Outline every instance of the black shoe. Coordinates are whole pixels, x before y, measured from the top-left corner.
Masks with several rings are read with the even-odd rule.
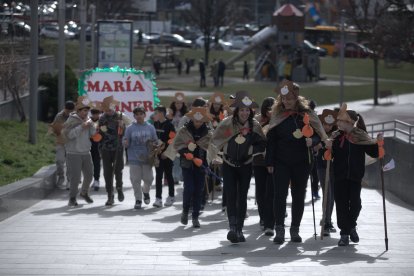
[[[285,231],[284,226],[276,226],[276,235],[273,241],[273,242],[277,244],[281,244],[285,242]]]
[[[331,224],[329,224],[327,228],[328,229],[330,233],[336,233],[336,231],[335,227]]]
[[[104,204],[107,206],[112,206],[114,203],[114,196],[112,195],[108,195],[108,199],[106,203]]]
[[[358,243],[359,241],[359,237],[355,227],[351,229],[350,234],[350,240],[355,243]]]
[[[295,242],[299,243],[302,242],[302,239],[299,234],[299,227],[291,226],[290,230],[291,242]]]
[[[95,186],[94,189],[94,191],[99,191],[99,186]]]
[[[238,242],[246,242],[245,236],[244,235],[242,231],[243,230],[238,230],[237,232],[237,236]]]
[[[228,240],[232,243],[238,243],[239,241],[236,230],[233,228],[231,228],[227,235],[227,240]]]
[[[78,206],[78,204],[76,200],[76,198],[70,198],[68,204],[69,207],[74,207]]]
[[[150,202],[150,197],[149,193],[143,193],[144,197],[144,202],[147,206]]]
[[[124,194],[122,190],[123,189],[117,189],[118,199],[119,202],[122,202],[123,201],[125,197],[124,198]]]
[[[259,222],[260,229],[263,231],[265,230],[264,222],[265,221],[261,220]]]
[[[80,197],[81,197],[89,204],[93,203],[93,201],[86,192],[85,194],[81,193],[80,193]]]
[[[180,220],[183,225],[187,225],[188,223],[188,212],[183,211],[181,215],[181,220]]]
[[[348,246],[349,244],[349,236],[347,235],[341,235],[341,237],[338,243],[338,246]]]
[[[136,202],[134,206],[134,209],[141,209],[142,202],[140,200],[136,200]]]
[[[193,228],[200,228],[200,223],[198,219],[199,218],[193,218],[192,221]]]
[[[327,225],[324,226],[323,236],[330,236],[329,226]]]

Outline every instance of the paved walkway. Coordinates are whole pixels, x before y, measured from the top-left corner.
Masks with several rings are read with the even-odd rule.
[[[414,275],[414,233],[414,207],[408,206],[388,193],[386,202],[388,223],[389,251],[385,252],[382,201],[381,194],[377,190],[362,189],[363,208],[359,220],[360,244],[342,248],[337,247],[338,233],[321,241],[319,236],[320,228],[317,228],[318,240],[313,239],[312,207],[309,192],[306,199],[306,205],[300,233],[305,241],[300,244],[286,243],[280,246],[272,243],[272,239],[263,235],[258,226],[259,220],[254,198],[254,182],[252,178],[248,201],[248,211],[251,215],[246,221],[245,231],[247,243],[233,245],[226,240],[227,226],[226,218],[220,207],[221,199],[217,198],[207,206],[200,218],[201,228],[196,230],[188,226],[184,227],[179,222],[182,203],[182,185],[176,186],[177,200],[174,206],[157,209],[150,205],[141,210],[133,210],[134,199],[129,177],[129,167],[124,169],[124,177],[126,200],[111,207],[104,207],[106,196],[104,190],[90,193],[95,202],[89,205],[80,200],[79,208],[67,208],[68,192],[58,190],[50,197],[8,219],[0,222],[0,275],[212,275],[216,276],[233,274],[244,275],[347,275],[354,273],[361,275]],[[367,122],[375,122],[382,117],[397,119],[403,116],[413,119],[414,94],[400,96],[393,105],[374,107],[365,101],[349,103],[349,107],[363,113]],[[321,219],[321,200],[315,203],[316,222]],[[155,187],[151,187],[151,199],[155,198]],[[167,187],[162,193],[167,196]],[[290,224],[290,213],[286,223]]]
[[[172,207],[154,208],[152,203],[141,210],[133,210],[134,197],[129,180],[129,168],[125,167],[124,174],[126,200],[111,207],[104,207],[106,196],[103,190],[91,193],[95,202],[89,205],[80,200],[78,208],[67,208],[67,191],[58,191],[49,198],[0,223],[0,275],[215,275],[289,275],[293,273],[301,275],[344,275],[355,273],[363,275],[414,275],[414,257],[412,253],[414,246],[414,210],[391,196],[387,200],[389,251],[385,253],[381,194],[375,190],[362,189],[363,208],[359,220],[360,244],[341,248],[337,247],[338,234],[320,241],[319,236],[320,228],[317,226],[318,240],[314,240],[311,201],[308,193],[301,231],[304,242],[300,244],[286,243],[280,246],[273,244],[272,239],[263,235],[258,226],[258,214],[255,204],[253,179],[249,193],[248,206],[249,217],[246,221],[245,231],[247,243],[232,245],[226,240],[227,226],[226,218],[220,209],[220,199],[208,205],[200,218],[201,228],[197,230],[180,224],[182,184],[176,187],[178,201]],[[321,201],[316,201],[315,209],[317,223],[321,217]],[[155,197],[155,188],[151,187],[151,199]],[[165,186],[163,194],[168,194]],[[289,213],[287,224],[291,221]]]

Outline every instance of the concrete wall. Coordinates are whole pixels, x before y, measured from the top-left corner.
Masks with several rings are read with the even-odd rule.
[[[392,193],[405,202],[414,206],[414,145],[407,143],[395,138],[387,138],[386,136],[384,148],[386,152],[384,164],[388,163],[393,158],[397,167],[390,171],[384,172],[384,183],[386,190]],[[370,188],[381,189],[380,168],[379,161],[366,167],[364,180]]]
[[[33,205],[39,201],[47,197],[55,189],[56,179],[56,165],[51,165],[41,168],[34,176],[0,187],[0,221],[5,219]]]

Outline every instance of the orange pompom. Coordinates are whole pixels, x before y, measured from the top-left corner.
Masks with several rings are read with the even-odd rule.
[[[327,149],[324,153],[324,159],[327,160],[327,161],[332,159],[332,157],[331,150]]]
[[[171,139],[175,138],[176,134],[175,132],[171,131],[169,133],[169,138]]]
[[[202,165],[203,161],[202,160],[198,158],[194,158],[193,161],[194,164],[198,167],[200,167]]]
[[[193,154],[191,153],[185,153],[183,154],[186,159],[189,160],[193,160],[194,158]]]
[[[383,159],[385,155],[385,151],[383,147],[381,146],[379,146],[378,151],[378,155],[379,159]]]
[[[94,133],[96,134],[92,135],[92,137],[91,137],[94,142],[100,142],[102,139],[102,135],[99,133]]]
[[[309,125],[305,125],[302,129],[302,132],[303,136],[307,137],[308,138],[313,137],[311,136],[315,133],[314,132],[313,128]]]
[[[303,121],[305,125],[309,125],[310,122],[310,118],[308,113],[305,113],[303,119]]]
[[[219,118],[221,122],[224,118],[224,116],[223,112],[220,112],[219,117]]]

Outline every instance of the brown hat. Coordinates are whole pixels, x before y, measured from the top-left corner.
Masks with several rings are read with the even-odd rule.
[[[237,91],[235,97],[234,102],[229,106],[231,107],[235,107],[235,108],[239,107],[240,108],[244,107],[251,108],[256,108],[260,107],[258,105],[253,99],[248,92],[244,91]]]
[[[336,111],[327,109],[324,109],[322,113],[323,114],[318,115],[319,118],[321,122],[330,125],[334,125],[336,122],[336,118],[338,114]]]
[[[212,119],[211,115],[207,110],[207,108],[203,107],[194,107],[189,112],[185,114],[186,116],[193,120],[205,122],[210,122]]]
[[[349,122],[353,124],[355,123],[355,121],[351,119],[351,118],[347,112],[347,104],[345,103],[343,103],[338,112],[337,116],[337,120],[340,120]]]
[[[209,101],[213,104],[214,103],[224,105],[226,105],[225,97],[223,93],[219,92],[216,92],[211,96]]]
[[[184,94],[185,93],[180,92],[176,92],[174,96],[174,101],[177,102],[184,102],[185,97]]]
[[[282,96],[287,96],[285,95],[291,94],[295,96],[297,98],[299,95],[299,85],[293,82],[286,79],[285,79],[280,83],[279,88],[275,89],[275,92]]]
[[[91,109],[90,108],[91,102],[87,96],[79,96],[75,105],[75,109],[78,110],[85,108]]]
[[[95,110],[102,111],[102,102],[97,101],[93,101],[93,103],[92,101],[90,105],[91,109],[91,110]]]
[[[120,103],[119,101],[115,100],[113,96],[112,95],[103,99],[102,106],[102,111],[116,110],[115,109],[115,107],[119,105]]]

